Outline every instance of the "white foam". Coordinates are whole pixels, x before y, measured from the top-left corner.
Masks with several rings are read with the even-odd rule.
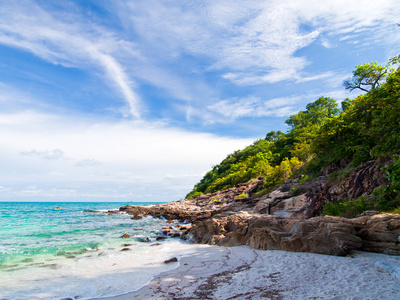
[[[164,260],[196,252],[201,246],[186,243],[180,240],[175,239],[165,241],[155,247],[148,243],[135,243],[129,247],[130,251],[121,251],[122,247],[117,249],[94,252],[90,252],[76,258],[70,259],[62,257],[58,257],[27,269],[26,268],[7,272],[7,276],[2,276],[0,283],[0,298],[13,299],[59,299],[65,297],[84,299],[99,297],[105,297],[122,294],[137,290],[150,282],[156,275],[177,267],[179,263],[164,264]]]

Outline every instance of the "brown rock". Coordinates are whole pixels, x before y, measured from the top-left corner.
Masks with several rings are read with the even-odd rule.
[[[155,243],[153,244],[149,245],[151,246],[158,246],[162,244],[160,243]]]
[[[333,255],[346,255],[351,249],[358,249],[362,247],[361,238],[357,237],[354,228],[350,225],[334,218],[324,217],[319,217],[308,219],[301,219],[285,218],[274,216],[253,216],[245,212],[232,215],[219,216],[212,219],[208,219],[199,222],[186,233],[185,237],[191,239],[196,242],[229,246],[248,245],[254,249],[267,250],[283,250],[299,252],[309,252]]]
[[[175,257],[164,261],[165,264],[168,264],[173,262],[177,262],[179,260]]]
[[[121,251],[130,251],[132,249],[128,248],[122,248]]]
[[[135,220],[139,220],[143,218],[143,217],[139,215],[135,215],[130,219]]]
[[[167,239],[167,237],[159,236],[155,239],[158,240],[156,241],[163,240]]]
[[[133,236],[135,235],[125,233],[125,234],[122,235],[122,238],[128,238]]]
[[[175,222],[173,220],[167,220],[167,222],[165,223],[172,224]]]

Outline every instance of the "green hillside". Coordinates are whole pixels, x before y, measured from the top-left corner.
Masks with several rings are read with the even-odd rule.
[[[380,207],[386,209],[393,209],[400,206],[400,199],[398,191],[400,187],[400,163],[398,159],[400,152],[400,80],[399,55],[391,59],[386,66],[381,66],[376,63],[368,63],[357,66],[352,78],[344,82],[345,88],[351,90],[362,90],[366,93],[355,98],[342,100],[340,108],[334,99],[326,97],[321,97],[307,105],[305,110],[291,116],[286,121],[288,128],[287,133],[270,131],[264,139],[257,140],[251,145],[242,150],[230,154],[219,164],[213,167],[201,180],[187,196],[187,198],[204,193],[219,191],[264,175],[264,183],[259,190],[259,194],[265,193],[295,174],[308,178],[318,173],[327,165],[344,160],[350,161],[350,167],[356,167],[366,161],[383,157],[392,158],[393,164],[387,167],[387,175],[391,184],[382,191],[380,196],[387,205]]]

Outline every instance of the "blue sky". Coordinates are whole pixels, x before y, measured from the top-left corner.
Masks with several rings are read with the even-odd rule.
[[[373,61],[383,63],[400,52],[400,7],[396,0],[368,1],[337,0],[315,1],[306,0],[230,1],[23,1],[0,1],[0,201],[171,201],[183,198],[211,166],[218,163],[228,154],[253,142],[272,130],[287,130],[284,122],[290,115],[304,109],[306,104],[323,95],[339,100],[357,95],[344,90],[342,81],[350,77],[355,65]]]

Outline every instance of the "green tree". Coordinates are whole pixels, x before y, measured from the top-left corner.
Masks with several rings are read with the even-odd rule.
[[[355,89],[359,89],[363,91],[368,92],[380,86],[386,79],[389,74],[396,70],[391,67],[399,63],[400,55],[398,55],[389,60],[388,64],[384,66],[379,65],[377,62],[362,64],[358,65],[353,72],[353,77],[349,79],[344,81],[345,88],[351,91]]]

